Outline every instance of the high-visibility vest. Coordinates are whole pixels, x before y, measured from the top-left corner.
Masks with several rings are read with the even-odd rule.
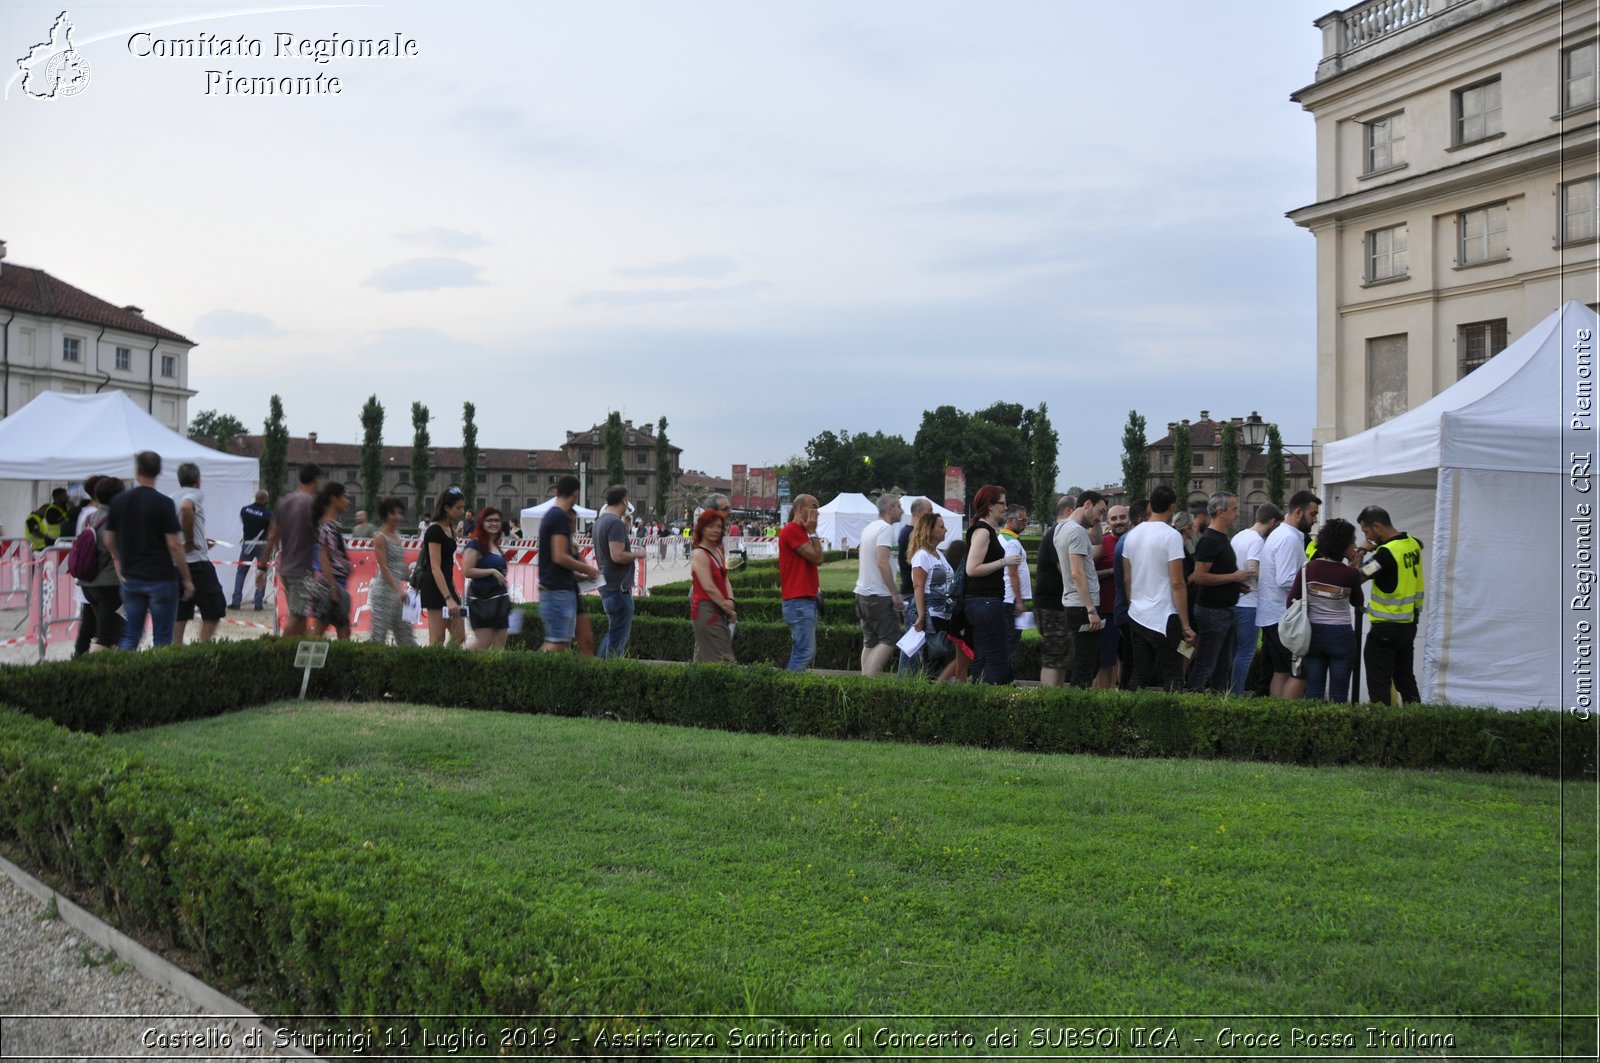
[[[1386,593],[1373,586],[1367,612],[1372,622],[1414,623],[1424,594],[1425,579],[1422,567],[1422,545],[1409,535],[1401,534],[1379,546],[1378,550],[1386,553],[1395,561],[1398,574],[1395,590]]]
[[[66,513],[60,506],[53,503],[44,508],[42,513],[30,513],[25,522],[25,534],[33,550],[43,550],[55,543],[61,534],[61,527],[66,519]]]

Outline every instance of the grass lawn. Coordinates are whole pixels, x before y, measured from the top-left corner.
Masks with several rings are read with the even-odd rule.
[[[820,589],[825,593],[852,593],[857,580],[859,571],[859,562],[853,558],[845,560],[828,562],[819,567],[819,577]]]
[[[758,1014],[1548,1014],[1560,1011],[1559,784],[1538,778],[1188,761],[1124,760],[768,737],[596,721],[405,706],[293,702],[109,738],[174,770],[238,785],[288,810],[331,817],[352,840],[381,837],[411,852],[445,889],[466,876],[492,876],[537,899],[661,976],[638,989],[640,1011]],[[1551,1051],[1543,1032],[1463,1018],[1446,1023],[1462,1054]],[[1568,927],[1569,1009],[1592,1002],[1594,941]],[[1593,836],[1574,832],[1566,854],[1568,868],[1594,867]],[[1568,802],[1594,802],[1594,787],[1574,784]]]

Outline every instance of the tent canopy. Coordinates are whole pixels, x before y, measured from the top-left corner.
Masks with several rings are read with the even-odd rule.
[[[859,545],[861,534],[867,525],[878,517],[877,505],[860,493],[842,493],[818,509],[817,535],[840,549]]]
[[[941,548],[963,536],[963,516],[944,507],[938,501],[928,498],[934,512],[943,517],[947,533],[941,543]],[[911,509],[914,502],[927,496],[906,495],[902,497],[903,514],[902,519],[896,526],[897,530],[907,524],[910,520]]]
[[[520,514],[520,522],[525,538],[530,534],[537,536],[539,520],[556,504],[553,497],[536,506],[524,508]],[[597,511],[574,504],[573,513],[582,519],[591,520],[597,516]]]
[[[47,499],[52,485],[80,481],[94,474],[117,475],[133,486],[135,453],[148,449],[163,456],[157,488],[170,496],[178,490],[176,472],[179,465],[191,461],[200,467],[209,537],[238,544],[242,527],[237,511],[252,502],[259,478],[258,459],[227,454],[205,446],[165,427],[134,403],[126,393],[117,390],[91,395],[43,392],[0,423],[0,515],[8,535],[19,535],[28,512]],[[232,558],[234,551],[225,549],[221,554]]]
[[[1577,380],[1574,350],[1591,348],[1600,326],[1596,313],[1574,300],[1565,304],[1475,371],[1416,409],[1357,435],[1326,445],[1323,469],[1326,514],[1353,520],[1368,504],[1387,508],[1395,527],[1423,541],[1427,582],[1418,640],[1422,645],[1421,691],[1425,700],[1516,708],[1564,706],[1569,672],[1563,661],[1573,623],[1600,625],[1595,594],[1581,611],[1571,601],[1567,564],[1576,558],[1567,536],[1569,451],[1593,452],[1587,439],[1570,446],[1564,431]],[[1495,569],[1510,558],[1514,571]]]

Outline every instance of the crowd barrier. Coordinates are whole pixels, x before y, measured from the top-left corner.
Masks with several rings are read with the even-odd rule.
[[[42,661],[51,642],[76,642],[82,601],[66,565],[71,540],[63,540],[41,552],[32,551],[26,540],[0,540],[0,609],[21,614],[0,628],[0,646],[36,645]],[[351,629],[353,635],[371,631],[370,591],[378,571],[371,539],[346,540],[352,566],[346,585],[352,597]],[[537,540],[505,542],[508,589],[514,604],[538,601]],[[287,599],[273,565],[268,574],[273,602],[271,620],[255,620],[253,612],[228,617],[223,623],[279,633],[288,616]],[[225,596],[231,599],[236,570],[241,566],[254,567],[255,562],[212,560]],[[404,583],[422,550],[422,537],[402,538],[406,558],[404,571],[398,575]],[[648,594],[647,563],[642,559],[636,563],[635,594]],[[590,536],[573,537],[581,558],[592,561],[594,549]],[[242,599],[254,601],[254,578],[247,575]],[[458,546],[456,557],[456,585],[464,592],[460,569],[462,546]],[[425,616],[412,627],[426,632]]]

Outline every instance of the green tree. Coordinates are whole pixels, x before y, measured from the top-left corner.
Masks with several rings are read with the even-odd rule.
[[[655,443],[656,489],[656,516],[660,519],[666,519],[670,511],[668,499],[675,482],[671,451],[669,447],[667,432],[667,419],[663,414],[658,421]]]
[[[1029,443],[1031,451],[1031,492],[1033,509],[1029,511],[1044,523],[1053,520],[1059,474],[1059,436],[1049,420],[1046,402],[1041,402],[1032,413]]]
[[[1148,497],[1149,461],[1146,436],[1146,419],[1135,410],[1131,410],[1124,430],[1122,463],[1124,492],[1129,501]]]
[[[959,466],[965,474],[968,498],[962,500],[964,506],[979,487],[988,482],[1007,487],[1009,501],[1029,505],[1033,491],[1030,475],[1031,454],[1023,436],[1024,407],[1017,403],[997,403],[975,414],[966,414],[952,406],[941,406],[925,413],[913,442],[913,485],[918,492],[934,498],[943,498],[945,466]]]
[[[269,415],[264,425],[262,447],[259,464],[262,487],[269,493],[269,505],[275,504],[283,490],[287,471],[287,453],[289,434],[280,397],[274,393],[269,401]]]
[[[466,401],[463,405],[462,452],[462,487],[468,501],[469,511],[475,511],[477,507],[476,485],[478,477],[477,472],[480,453],[477,443],[477,429],[475,423],[475,404]]]
[[[1283,509],[1286,479],[1283,446],[1278,426],[1274,423],[1269,425],[1267,431],[1267,454],[1266,489],[1269,501]]]
[[[608,415],[604,435],[604,443],[607,467],[608,483],[612,485],[625,484],[624,448],[625,440],[625,430],[620,412],[612,411]]]
[[[360,451],[360,466],[363,495],[370,520],[377,522],[377,508],[383,473],[382,450],[382,434],[385,411],[375,394],[369,397],[361,410],[361,421],[363,428],[363,439]]]
[[[1176,493],[1180,511],[1186,510],[1189,498],[1193,461],[1192,431],[1188,421],[1184,420],[1177,425],[1173,432],[1174,445],[1172,486]]]
[[[1224,425],[1222,432],[1220,467],[1220,486],[1222,491],[1238,495],[1241,477],[1240,446],[1238,425],[1231,421]]]
[[[203,442],[209,441],[215,449],[227,452],[233,438],[247,433],[243,423],[231,414],[221,414],[212,410],[205,410],[197,414],[190,422],[187,434],[190,439]]]
[[[414,434],[411,462],[412,485],[415,496],[415,512],[425,514],[425,497],[431,485],[432,473],[429,451],[431,444],[428,428],[429,410],[423,403],[414,400],[411,411]]]

